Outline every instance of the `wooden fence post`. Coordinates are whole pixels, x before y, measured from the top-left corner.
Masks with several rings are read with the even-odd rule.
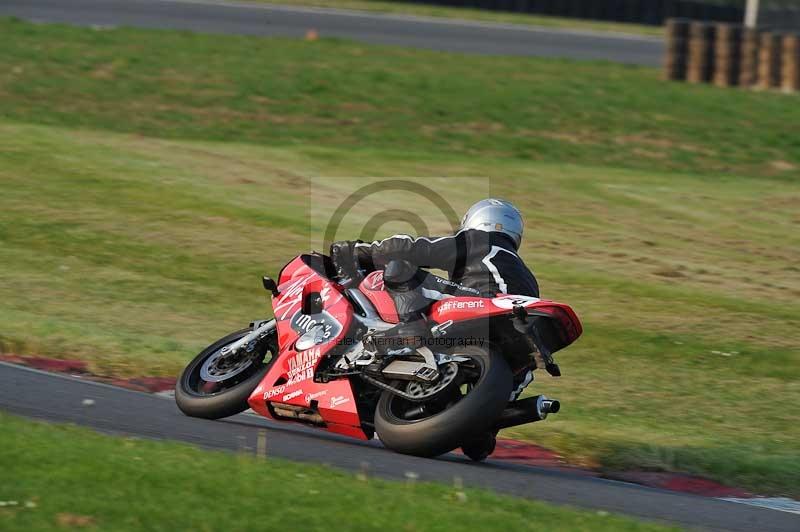
[[[769,32],[761,33],[759,52],[758,71],[758,82],[757,86],[762,89],[767,89],[781,86],[780,85],[781,55],[781,40],[779,35]]]
[[[708,82],[712,80],[713,64],[713,45],[714,27],[709,24],[695,21],[690,23],[689,32],[689,36],[687,74],[687,81],[694,83]]]
[[[713,81],[715,85],[722,87],[727,87],[738,84],[739,79],[740,54],[741,46],[741,27],[729,24],[717,24],[716,31],[715,56]]]
[[[741,56],[739,80],[739,85],[746,87],[750,87],[756,84],[758,77],[759,34],[757,29],[752,28],[744,28],[742,32],[740,57]]]
[[[792,35],[784,35],[783,40],[781,82],[781,88],[786,92],[791,92],[800,91],[800,34],[794,34]]]
[[[686,78],[688,47],[688,39],[689,23],[687,19],[668,19],[665,30],[666,34],[666,46],[663,75],[666,80],[685,80]]]

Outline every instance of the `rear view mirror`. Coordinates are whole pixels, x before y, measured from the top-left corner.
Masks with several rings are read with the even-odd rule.
[[[271,292],[273,296],[279,295],[276,282],[269,277],[265,276],[262,279],[262,284],[265,289],[266,290]]]

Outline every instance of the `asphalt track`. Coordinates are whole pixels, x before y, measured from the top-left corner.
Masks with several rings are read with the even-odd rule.
[[[219,422],[189,418],[180,413],[171,399],[91,382],[63,375],[52,374],[0,362],[0,409],[19,415],[51,421],[71,422],[109,433],[188,442],[205,448],[239,450],[244,446],[255,448],[258,431],[266,429],[268,455],[300,461],[322,463],[348,470],[361,470],[367,463],[369,474],[392,479],[404,478],[407,472],[416,472],[421,480],[451,482],[459,476],[466,486],[483,487],[527,498],[627,514],[647,519],[668,522],[686,527],[716,530],[794,532],[800,529],[800,516],[792,514],[714,499],[677,493],[547,469],[492,461],[476,464],[461,456],[449,455],[435,459],[423,459],[396,454],[383,448],[378,441],[360,442],[298,425],[272,422],[250,415],[239,415]],[[94,401],[91,406],[84,405],[87,399]]]
[[[40,22],[60,22],[80,25],[127,26],[247,35],[303,37],[309,29],[314,29],[322,36],[345,38],[368,43],[405,46],[447,51],[499,55],[525,55],[613,61],[650,66],[658,66],[663,56],[663,44],[660,38],[633,35],[552,29],[510,24],[497,24],[397,15],[382,15],[355,11],[227,2],[210,0],[0,0],[0,16],[7,15]]]

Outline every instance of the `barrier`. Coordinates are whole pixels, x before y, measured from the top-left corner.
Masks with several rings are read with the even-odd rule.
[[[664,66],[664,78],[668,80],[685,80],[687,68],[689,20],[683,19],[670,19],[666,25],[666,48]]]
[[[729,87],[738,84],[739,80],[739,73],[741,61],[741,38],[742,32],[740,27],[729,24],[718,24],[716,30],[715,53],[713,78],[713,82],[716,86],[723,87]]]
[[[695,21],[690,23],[689,29],[688,59],[686,80],[691,83],[699,83],[711,81],[714,65],[714,54],[713,41],[715,33],[715,25]]]
[[[786,92],[800,91],[800,35],[785,35],[783,38],[781,79],[782,77],[781,88]]]
[[[758,60],[759,38],[758,30],[751,28],[744,28],[742,31],[741,45],[739,85],[746,87],[751,86],[756,83],[758,72]]]
[[[711,83],[720,87],[740,86],[765,90],[770,89],[780,89],[786,92],[800,91],[800,34],[787,34],[742,27],[734,24],[720,23],[711,24],[699,21],[688,21],[681,19],[670,19],[666,25],[666,49],[664,61],[663,78],[667,80],[684,81],[692,83]]]
[[[760,35],[758,67],[758,79],[756,85],[758,88],[767,89],[781,86],[780,79],[781,62],[780,58],[781,44],[781,36],[769,32],[765,32]]]

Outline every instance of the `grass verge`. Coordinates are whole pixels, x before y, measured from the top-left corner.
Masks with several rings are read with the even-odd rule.
[[[0,30],[0,247],[0,342],[5,351],[87,359],[98,374],[174,374],[202,346],[268,311],[258,279],[311,245],[312,183],[324,182],[323,193],[336,201],[347,183],[370,177],[434,176],[427,183],[444,191],[457,212],[488,192],[515,199],[525,213],[530,230],[521,251],[538,275],[545,295],[572,303],[585,323],[586,336],[560,356],[565,378],[538,382],[533,389],[560,397],[566,408],[552,420],[508,433],[555,448],[571,460],[611,468],[644,468],[689,471],[765,493],[797,495],[800,448],[800,305],[798,209],[800,205],[798,111],[791,97],[660,83],[652,70],[591,63],[473,57],[369,47],[336,41],[302,42],[134,30],[96,31],[2,21]],[[418,198],[381,197],[346,222],[341,236],[354,236],[374,212],[412,201],[437,233],[448,226],[423,212]],[[460,186],[457,176],[473,176],[482,187]]]
[[[471,56],[391,47],[370,46],[329,39],[312,42],[127,29],[105,31],[0,20],[0,117],[27,122],[138,133],[160,137],[251,142],[272,145],[313,144],[320,147],[363,148],[393,151],[410,159],[449,157],[464,160],[491,158],[698,173],[717,179],[728,174],[800,177],[800,106],[796,96],[736,90],[721,90],[712,86],[662,82],[656,69],[606,63],[510,57]]]
[[[70,528],[123,531],[152,530],[244,530],[286,528],[308,531],[329,531],[333,522],[338,530],[540,530],[657,531],[669,528],[637,522],[631,519],[501,496],[474,489],[462,490],[429,483],[402,484],[374,479],[360,479],[331,468],[299,464],[276,459],[258,460],[250,456],[204,451],[182,444],[109,437],[78,428],[25,421],[0,413],[0,466],[7,481],[0,484],[0,528],[6,531],[55,530]]]

